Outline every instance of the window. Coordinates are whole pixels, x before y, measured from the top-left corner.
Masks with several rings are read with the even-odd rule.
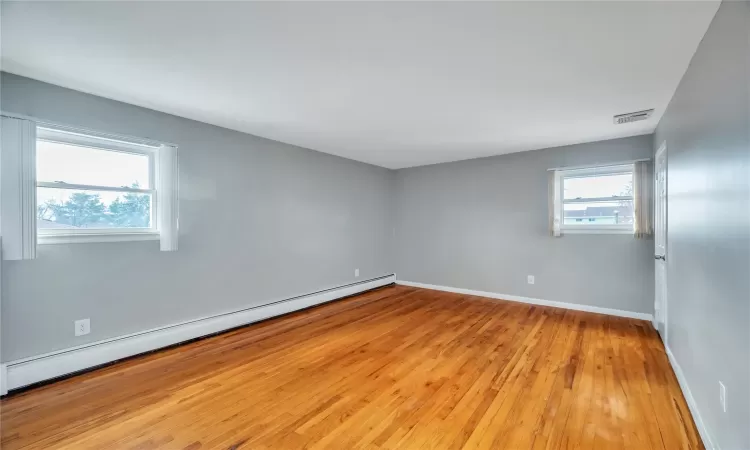
[[[158,239],[155,179],[158,147],[116,140],[55,129],[37,127],[36,159],[37,201],[36,219],[38,239],[42,243],[67,242],[77,240],[123,240]]]
[[[581,169],[561,170],[559,174],[559,197],[556,201],[561,218],[561,228],[565,233],[590,232],[634,233],[633,164]]]

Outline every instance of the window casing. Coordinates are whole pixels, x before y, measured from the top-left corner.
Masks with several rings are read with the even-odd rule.
[[[560,230],[565,234],[587,233],[596,234],[632,234],[634,230],[633,163],[613,166],[560,170],[558,196],[555,200],[558,215],[560,219]]]
[[[158,169],[157,147],[138,143],[116,140],[105,137],[39,126],[37,131],[37,234],[39,243],[97,242],[159,239],[156,180]],[[79,170],[69,164],[59,164],[65,157],[66,153],[82,164]]]

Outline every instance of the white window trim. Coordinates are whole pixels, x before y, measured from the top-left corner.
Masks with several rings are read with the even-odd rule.
[[[633,235],[634,231],[630,228],[612,228],[594,227],[589,228],[581,228],[577,229],[573,228],[563,228],[564,234],[568,235],[583,234],[614,234]]]
[[[566,178],[577,178],[630,173],[634,175],[634,164],[630,163],[624,164],[563,170],[559,170],[559,196],[556,200],[558,210],[561,218],[560,229],[563,234],[628,234],[632,235],[635,231],[635,224],[609,225],[598,225],[594,226],[583,224],[579,225],[569,224],[565,224],[563,214],[565,204],[599,202],[604,202],[616,200],[629,200],[634,201],[633,196],[591,198],[573,199],[564,200],[564,182]]]
[[[154,241],[160,239],[160,234],[152,232],[137,232],[135,233],[109,233],[105,234],[99,233],[54,234],[41,234],[37,236],[38,244],[42,245],[53,244],[97,243],[116,242],[143,241]]]
[[[148,193],[151,197],[151,228],[118,228],[62,229],[37,229],[37,244],[57,244],[159,240],[160,236],[157,217],[158,212],[156,182],[156,175],[158,171],[158,159],[156,154],[159,148],[151,145],[114,139],[106,135],[89,132],[78,132],[65,128],[59,128],[43,125],[37,127],[37,140],[67,144],[92,148],[103,151],[109,151],[143,155],[148,156],[149,166],[149,189],[143,189],[66,183],[62,182],[36,182],[37,187],[77,190],[96,190],[100,191]]]

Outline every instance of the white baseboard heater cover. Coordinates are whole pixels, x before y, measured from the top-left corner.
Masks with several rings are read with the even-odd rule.
[[[0,377],[0,394],[4,395],[8,391],[71,374],[122,359],[212,334],[325,303],[380,287],[395,283],[395,275],[385,276],[322,291],[295,297],[260,306],[203,318],[100,341],[32,357],[9,362],[2,365]]]

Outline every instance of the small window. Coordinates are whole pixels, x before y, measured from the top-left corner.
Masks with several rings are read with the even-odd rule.
[[[578,169],[564,170],[560,171],[560,198],[556,199],[562,218],[561,229],[567,232],[599,232],[632,233],[634,225],[633,180],[633,165],[622,165],[597,168]]]
[[[157,147],[113,140],[101,137],[39,127],[37,131],[36,163],[37,167],[37,229],[40,242],[51,242],[63,235],[71,238],[96,235],[110,238],[105,240],[158,239],[155,180]]]

